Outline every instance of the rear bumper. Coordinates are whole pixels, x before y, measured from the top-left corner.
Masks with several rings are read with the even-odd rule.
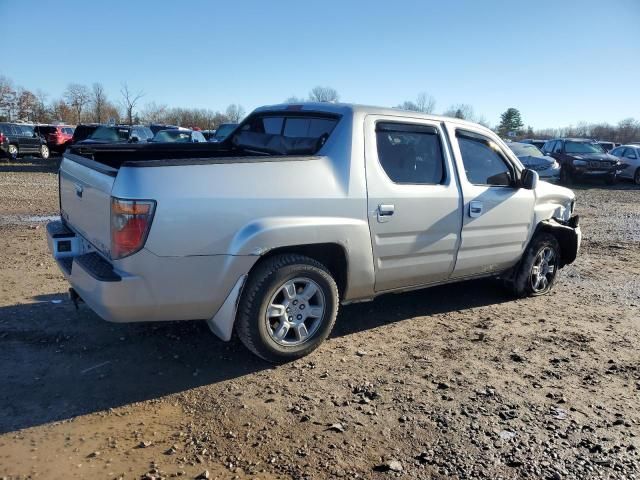
[[[107,260],[95,250],[88,250],[85,240],[60,222],[51,222],[47,227],[47,236],[50,249],[66,279],[86,304],[105,320],[113,322],[132,322],[207,319],[215,315],[240,277],[248,272],[258,257],[225,255],[180,257],[159,257],[144,249],[130,257],[112,262]],[[60,242],[76,240],[76,244],[71,246],[72,252],[60,251]]]

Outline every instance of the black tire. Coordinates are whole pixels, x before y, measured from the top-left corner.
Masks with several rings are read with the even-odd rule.
[[[615,185],[617,182],[617,176],[614,172],[614,174],[608,175],[605,179],[605,183],[608,185]]]
[[[637,169],[636,169],[633,180],[636,185],[640,185],[640,167]]]
[[[43,144],[43,145],[40,146],[39,157],[45,160],[47,160],[50,156],[50,151],[48,147],[48,146]]]
[[[515,296],[520,298],[530,296],[537,296],[544,295],[550,292],[557,278],[561,255],[560,247],[556,237],[548,233],[538,233],[534,237],[525,251],[511,279],[506,284]],[[554,253],[553,270],[553,275],[546,275],[546,284],[542,289],[540,284],[537,289],[533,269],[537,259],[540,254],[545,249],[552,249]]]
[[[332,330],[336,320],[339,302],[338,288],[335,281],[325,266],[311,258],[296,254],[282,254],[267,259],[257,266],[250,276],[241,296],[236,323],[236,331],[243,344],[254,354],[267,361],[274,363],[284,363],[307,355],[319,346],[328,336]],[[319,323],[315,331],[302,344],[292,346],[279,344],[273,339],[269,329],[267,314],[267,309],[273,297],[278,294],[284,284],[299,277],[309,279],[321,289],[323,297],[324,307]]]
[[[570,172],[566,166],[562,166],[560,172],[560,183],[566,185],[572,185],[574,181],[572,173]]]

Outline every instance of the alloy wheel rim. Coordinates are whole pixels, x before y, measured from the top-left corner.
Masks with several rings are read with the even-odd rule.
[[[41,149],[41,157],[46,159],[47,158],[49,157],[49,150],[47,146],[42,146]]]
[[[9,148],[9,153],[12,157],[13,156],[17,155],[17,149],[14,145],[10,145]]]
[[[557,268],[557,256],[555,250],[549,246],[545,246],[537,253],[532,267],[530,276],[531,288],[536,294],[547,290],[552,281],[555,276]]]
[[[306,277],[298,277],[287,281],[280,286],[270,300],[265,314],[266,330],[273,341],[282,346],[299,346],[309,341],[318,331],[322,323],[326,307],[325,296],[320,286],[314,281]]]

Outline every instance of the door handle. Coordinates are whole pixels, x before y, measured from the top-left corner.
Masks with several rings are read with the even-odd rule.
[[[382,223],[387,222],[394,213],[396,207],[392,204],[378,204],[377,215],[378,221]]]
[[[481,216],[483,212],[483,206],[482,202],[478,201],[471,201],[469,205],[469,216],[474,218],[477,217]]]

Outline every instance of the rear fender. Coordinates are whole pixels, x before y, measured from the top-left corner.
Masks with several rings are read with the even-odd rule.
[[[364,220],[335,217],[270,217],[251,222],[237,232],[230,244],[229,253],[233,255],[251,255],[262,256],[274,249],[284,249],[288,246],[297,247],[301,246],[328,243],[338,244],[342,247],[347,258],[347,289],[344,293],[343,300],[373,297],[373,286],[375,282],[374,265],[368,223]]]

